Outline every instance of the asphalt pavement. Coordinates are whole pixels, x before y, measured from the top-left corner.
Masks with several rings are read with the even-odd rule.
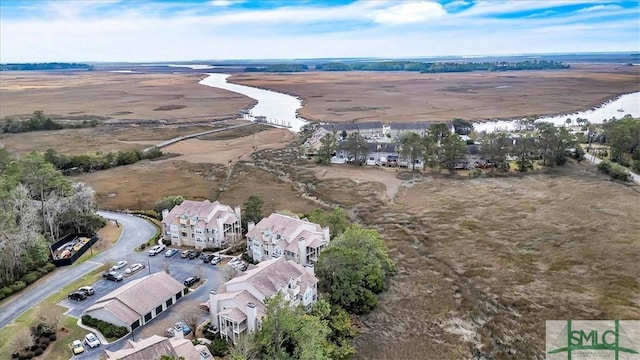
[[[119,240],[110,248],[90,260],[80,264],[58,268],[50,275],[36,286],[31,286],[25,289],[7,303],[0,308],[0,327],[6,326],[25,311],[35,306],[42,300],[97,268],[106,262],[125,258],[132,253],[134,248],[154,235],[156,230],[154,225],[143,219],[127,214],[101,211],[97,213],[108,219],[114,219],[124,227]],[[92,298],[97,298],[95,294]]]

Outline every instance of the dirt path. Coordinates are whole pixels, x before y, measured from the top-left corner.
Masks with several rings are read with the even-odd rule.
[[[393,202],[396,195],[399,191],[400,187],[404,185],[404,181],[399,179],[396,177],[397,169],[374,168],[360,167],[354,167],[347,165],[330,165],[332,166],[321,167],[317,168],[316,172],[318,179],[347,178],[357,182],[362,181],[381,182],[386,188],[386,194],[391,202]]]

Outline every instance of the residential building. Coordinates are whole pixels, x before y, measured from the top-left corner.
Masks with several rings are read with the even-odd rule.
[[[238,337],[247,332],[252,332],[259,329],[266,312],[264,301],[279,292],[290,302],[292,306],[302,305],[308,308],[317,300],[317,284],[318,280],[313,274],[313,267],[309,266],[305,267],[291,260],[281,257],[259,263],[256,267],[246,271],[243,275],[230,280],[223,284],[216,290],[210,291],[209,304],[211,323],[217,325],[221,337],[235,343]]]
[[[242,239],[241,212],[239,205],[234,209],[217,201],[212,203],[208,200],[200,201],[186,200],[169,211],[163,211],[162,227],[164,239],[171,239],[171,244],[175,246],[193,246],[197,249],[212,248],[216,247],[221,248]]]
[[[259,262],[279,257],[284,257],[288,260],[293,260],[302,265],[312,264],[316,262],[321,251],[329,245],[330,239],[329,228],[323,228],[319,225],[293,216],[274,213],[254,225],[251,221],[248,225],[247,240],[247,250],[254,260]]]
[[[190,340],[177,336],[173,338],[167,338],[162,336],[154,335],[146,339],[143,339],[137,342],[129,340],[122,349],[115,351],[104,350],[102,358],[106,360],[141,360],[160,359],[162,355],[171,356],[177,359],[182,358],[185,360],[213,360],[213,356],[205,345],[194,345]]]
[[[341,138],[344,131],[348,135],[352,133],[358,133],[365,138],[369,139],[380,138],[384,136],[383,131],[383,124],[380,122],[364,122],[360,123],[330,123],[322,125],[319,127],[330,132],[336,131],[336,135]]]
[[[158,272],[129,282],[99,299],[91,306],[85,310],[83,314],[108,322],[117,326],[123,326],[131,331],[149,322],[175,303],[186,294],[185,286],[165,272]]]

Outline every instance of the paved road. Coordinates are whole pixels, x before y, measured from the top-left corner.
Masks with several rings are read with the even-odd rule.
[[[37,304],[42,300],[86,274],[97,268],[104,262],[125,257],[132,252],[134,247],[147,240],[155,234],[156,228],[149,222],[140,218],[125,214],[100,211],[99,215],[109,219],[114,219],[124,226],[122,234],[116,244],[111,248],[90,260],[76,266],[70,266],[59,268],[52,274],[37,286],[31,286],[24,290],[11,301],[0,308],[0,327],[4,327],[24,312]]]
[[[603,161],[602,160],[598,158],[593,154],[586,154],[585,156],[587,160],[591,162],[596,165]],[[627,171],[630,173],[632,181],[638,183],[640,183],[640,175],[630,171]]]

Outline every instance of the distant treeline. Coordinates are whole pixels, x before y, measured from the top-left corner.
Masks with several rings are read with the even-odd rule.
[[[303,72],[308,70],[308,66],[303,64],[273,64],[275,65],[270,65],[263,67],[246,67],[244,72]]]
[[[427,73],[461,72],[482,71],[498,71],[521,70],[565,69],[570,66],[558,61],[536,60],[528,60],[519,62],[467,62],[463,63],[455,62],[446,62],[428,63],[405,61],[356,62],[354,63],[344,63],[336,62],[316,65],[316,70],[329,71],[350,71],[354,70],[367,71],[413,71]]]
[[[74,69],[78,69],[93,70],[93,65],[86,64],[80,63],[62,63],[55,62],[51,63],[16,63],[0,64],[0,71],[14,71],[37,70],[55,70]]]
[[[79,155],[73,155],[59,154],[53,149],[48,149],[44,154],[44,159],[66,175],[103,170],[119,166],[133,164],[141,160],[159,158],[165,154],[159,149],[155,147],[147,151],[136,150],[105,152],[87,153]]]
[[[62,123],[54,121],[48,117],[46,117],[42,111],[36,111],[29,120],[17,120],[11,117],[6,117],[0,121],[0,133],[16,133],[36,131],[47,130],[58,130],[68,128],[77,128],[94,127],[98,125],[98,120],[83,120],[82,122],[66,123]]]

